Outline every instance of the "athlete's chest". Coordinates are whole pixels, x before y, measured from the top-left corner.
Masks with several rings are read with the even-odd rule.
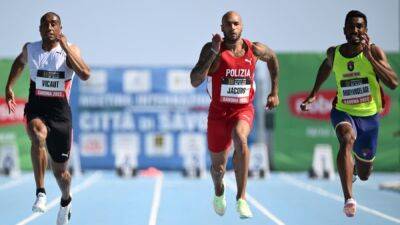
[[[55,50],[50,52],[45,52],[39,53],[32,55],[31,65],[30,66],[34,68],[32,69],[43,70],[48,70],[55,71],[66,70],[66,56],[65,52],[61,51]]]
[[[223,52],[220,56],[216,64],[217,64],[218,68],[218,73],[217,71],[218,76],[226,77],[241,78],[249,78],[253,77],[255,66],[256,61],[253,57],[246,55],[241,56],[243,57],[234,57],[229,54],[225,52]]]

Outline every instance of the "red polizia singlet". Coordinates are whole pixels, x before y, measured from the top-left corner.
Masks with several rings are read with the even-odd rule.
[[[243,39],[248,48],[245,54],[241,57],[235,57],[221,45],[219,66],[215,72],[208,74],[208,79],[207,90],[212,100],[211,105],[217,106],[236,107],[234,106],[242,107],[251,104],[254,98],[255,89],[254,84],[254,73],[257,60],[252,51],[253,47],[251,42],[249,40]]]

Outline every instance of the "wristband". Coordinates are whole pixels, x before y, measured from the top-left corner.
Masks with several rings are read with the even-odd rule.
[[[212,48],[211,47],[211,51],[217,55],[219,54],[219,52]]]

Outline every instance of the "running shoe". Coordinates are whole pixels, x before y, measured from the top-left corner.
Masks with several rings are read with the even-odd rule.
[[[237,211],[239,214],[241,219],[245,219],[253,217],[252,213],[248,204],[246,200],[240,198],[237,202]]]
[[[34,212],[43,213],[46,211],[46,206],[47,198],[45,193],[39,192],[37,195],[36,201],[34,203],[32,207],[32,211]]]
[[[225,214],[227,203],[226,204],[225,191],[225,185],[223,182],[224,191],[221,196],[216,196],[215,194],[213,201],[213,206],[215,211],[218,215],[223,216]]]
[[[347,199],[345,203],[344,208],[343,210],[347,217],[354,217],[356,212],[356,201],[352,198],[348,199]]]
[[[72,202],[71,202],[66,206],[64,207],[60,206],[59,211],[57,217],[57,225],[65,225],[69,223],[71,216],[71,206]]]

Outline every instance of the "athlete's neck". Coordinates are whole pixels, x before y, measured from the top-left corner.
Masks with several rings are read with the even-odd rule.
[[[236,50],[241,50],[243,47],[243,39],[241,38],[233,42],[229,41],[224,41],[224,45],[227,50],[232,50],[234,52],[238,51]]]
[[[353,57],[357,55],[364,50],[362,46],[360,42],[360,44],[355,44],[347,43],[343,45],[341,50],[342,55],[346,57]]]
[[[42,44],[42,49],[45,51],[49,51],[56,47],[57,47],[58,43],[58,41],[44,41],[43,39]]]

